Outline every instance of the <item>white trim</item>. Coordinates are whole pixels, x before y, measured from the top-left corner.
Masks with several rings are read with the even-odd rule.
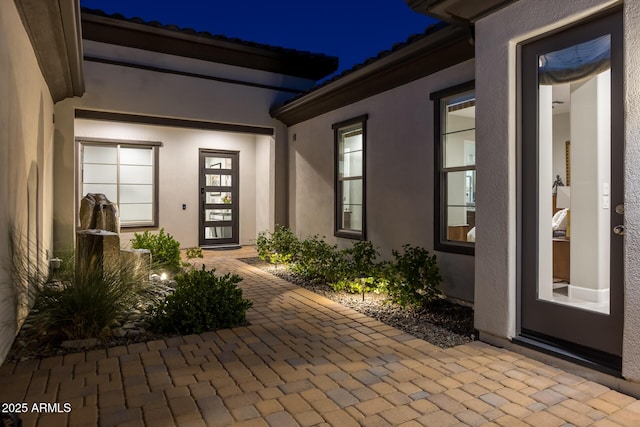
[[[579,299],[585,301],[599,303],[604,303],[610,301],[610,289],[592,289],[569,284],[568,289],[568,297],[571,299]]]

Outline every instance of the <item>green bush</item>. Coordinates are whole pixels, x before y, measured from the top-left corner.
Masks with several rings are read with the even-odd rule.
[[[329,283],[329,286],[336,292],[342,291],[355,294],[358,293],[373,292],[377,294],[384,291],[386,289],[384,285],[385,281],[381,277],[371,276],[369,277],[365,277],[353,279],[341,279],[333,283]]]
[[[371,277],[372,276],[377,276],[380,272],[379,265],[375,262],[379,254],[377,250],[370,241],[358,241],[350,248],[344,250],[344,253],[346,261],[346,269],[345,274],[347,278],[351,279]]]
[[[345,261],[342,252],[338,250],[336,245],[330,245],[317,235],[315,235],[305,239],[299,243],[299,254],[295,263],[291,265],[291,271],[299,275],[308,280],[329,283],[337,282],[342,277],[345,266]]]
[[[343,261],[340,273],[340,280],[329,284],[335,291],[343,291],[351,293],[380,292],[383,288],[384,280],[382,276],[382,263],[377,263],[376,260],[379,254],[377,250],[370,241],[356,241],[351,248],[344,249],[341,253]]]
[[[206,271],[203,266],[202,270],[193,269],[185,273],[175,276],[176,288],[174,293],[169,295],[162,301],[151,309],[150,316],[150,326],[158,331],[182,334],[201,333],[206,331],[246,324],[246,311],[252,306],[252,302],[243,298],[242,290],[236,285],[242,280],[239,276],[227,274],[220,276],[215,276],[215,270]]]
[[[397,303],[403,307],[411,305],[420,307],[443,296],[438,287],[442,279],[439,272],[436,256],[430,256],[426,249],[409,245],[404,245],[402,254],[395,250],[391,251],[396,261],[387,264],[386,274],[388,282],[386,286],[391,301]]]
[[[300,248],[300,240],[291,230],[284,226],[276,226],[276,230],[272,233],[264,232],[259,233],[256,243],[256,249],[261,260],[267,260],[273,264],[283,264],[287,265],[293,262],[297,259]]]
[[[152,257],[152,267],[155,269],[167,269],[174,272],[179,271],[181,266],[180,245],[170,234],[164,232],[162,228],[158,234],[152,234],[147,231],[141,234],[134,233],[134,237],[131,241],[132,248],[137,249],[146,249],[150,250]]]
[[[191,248],[187,248],[185,252],[185,258],[186,256],[188,262],[183,262],[182,265],[183,267],[188,268],[195,267],[195,262],[191,263],[193,262],[190,261],[196,258],[204,258],[204,255],[202,249],[198,247],[195,247]]]

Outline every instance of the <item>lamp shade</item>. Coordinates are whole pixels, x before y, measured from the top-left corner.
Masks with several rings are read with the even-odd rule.
[[[570,186],[557,186],[557,192],[556,207],[561,209],[568,208],[570,209],[571,205]]]

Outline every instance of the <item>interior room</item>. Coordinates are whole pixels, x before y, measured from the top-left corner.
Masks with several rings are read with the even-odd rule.
[[[609,39],[605,36],[592,41],[541,56],[539,93],[540,167],[539,199],[540,269],[538,298],[609,314],[609,277],[610,217],[609,195],[611,190],[610,139],[611,120],[610,69],[608,59],[602,60],[609,52]],[[561,59],[565,61],[564,69],[553,70],[551,78],[546,76],[544,67],[553,68],[552,62]]]

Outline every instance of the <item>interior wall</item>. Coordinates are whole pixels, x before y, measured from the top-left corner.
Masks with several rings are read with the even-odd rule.
[[[570,122],[569,124],[570,113],[553,114],[553,167],[551,181],[548,185],[551,187],[556,178],[556,174],[560,176],[564,184],[567,185],[566,166],[566,141],[570,141]]]
[[[571,132],[574,137],[571,153],[572,176],[571,189],[571,265],[580,267],[572,269],[570,294],[573,287],[584,288],[593,291],[609,288],[610,278],[609,257],[610,207],[603,204],[603,187],[611,185],[610,157],[611,137],[611,120],[610,113],[604,114],[600,105],[611,106],[610,72],[605,72],[585,82],[572,85],[571,94],[572,111]],[[585,296],[593,294],[588,300],[598,301],[594,292],[587,292]]]
[[[366,128],[366,155],[367,239],[379,248],[383,258],[390,258],[392,249],[400,249],[405,244],[419,245],[433,251],[434,241],[433,229],[434,213],[434,153],[433,102],[429,98],[429,94],[473,79],[474,62],[468,61],[443,71],[396,88],[295,125],[289,128],[289,213],[291,227],[301,238],[317,234],[342,247],[350,246],[351,240],[334,237],[334,133],[331,125],[368,113]],[[474,256],[437,252],[438,260],[444,280],[444,289],[449,295],[469,301],[473,299]]]
[[[271,139],[254,135],[157,126],[130,124],[78,119],[76,123],[76,138],[80,139],[84,137],[149,141],[160,141],[163,145],[159,149],[159,229],[163,228],[180,242],[182,248],[195,247],[199,245],[199,149],[239,151],[240,245],[254,244],[258,225],[263,226],[270,216],[271,200],[273,196],[269,194],[270,165],[274,160],[270,157]],[[127,247],[133,235],[133,230],[121,229],[121,245]],[[186,204],[186,210],[182,209],[182,204]],[[136,229],[137,233],[144,229]]]
[[[47,264],[47,254],[51,247],[52,220],[51,195],[53,117],[53,102],[26,32],[13,2],[1,2],[0,7],[0,176],[0,363],[5,359],[19,326],[26,315],[24,307],[26,296],[23,285],[12,279],[8,268],[11,255],[10,235],[13,229],[20,242],[23,253],[33,265],[39,265],[43,269]]]

